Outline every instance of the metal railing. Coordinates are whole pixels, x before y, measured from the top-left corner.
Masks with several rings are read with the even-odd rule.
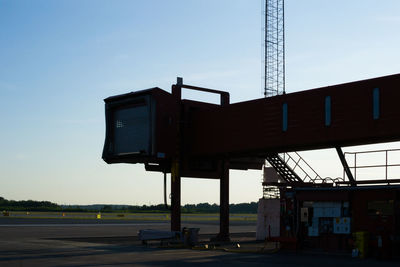
[[[323,180],[319,174],[301,157],[299,153],[295,152],[291,152],[295,157],[288,153],[283,153],[282,152],[281,157],[284,161],[303,181],[304,182],[310,182],[315,183],[319,180],[323,181]],[[295,170],[297,169],[301,170],[301,171],[304,176],[303,178],[299,172]]]
[[[357,178],[357,170],[363,169],[376,168],[384,168],[384,179],[380,179],[363,181],[357,181],[357,183],[385,183],[385,181],[388,183],[395,183],[400,182],[400,179],[389,179],[388,174],[388,169],[391,167],[400,167],[400,162],[395,164],[389,162],[390,155],[396,152],[400,153],[400,149],[389,149],[385,150],[362,151],[354,152],[345,152],[344,155],[348,157],[352,157],[353,163],[348,165],[353,174],[355,181]],[[358,165],[359,163],[360,157],[357,157],[363,154],[384,154],[384,158],[385,164],[376,164]],[[343,169],[343,179],[347,178],[346,177],[345,171]]]

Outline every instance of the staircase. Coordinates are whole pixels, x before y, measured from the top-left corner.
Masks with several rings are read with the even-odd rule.
[[[266,159],[269,163],[276,171],[285,181],[287,183],[303,183],[303,181],[285,161],[285,160],[280,157],[278,153],[274,153],[267,156]]]

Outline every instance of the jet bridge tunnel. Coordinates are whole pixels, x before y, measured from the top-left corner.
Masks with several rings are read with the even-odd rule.
[[[147,171],[157,171],[171,174],[171,230],[180,230],[180,177],[211,178],[220,179],[220,239],[229,239],[229,169],[261,169],[266,159],[276,159],[276,153],[327,148],[336,148],[345,170],[347,165],[340,147],[395,141],[400,140],[400,127],[397,122],[400,115],[398,104],[400,97],[400,74],[314,89],[232,104],[229,103],[229,94],[222,91],[185,85],[180,77],[170,93],[158,88],[153,88],[105,98],[106,128],[106,135],[103,153],[103,159],[108,163],[143,163]],[[219,105],[189,100],[182,100],[181,95],[182,89],[197,90],[220,95],[221,101]],[[356,187],[349,170],[349,184]],[[289,180],[293,185],[301,186],[301,181]]]

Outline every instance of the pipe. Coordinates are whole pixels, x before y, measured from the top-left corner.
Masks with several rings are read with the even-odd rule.
[[[165,171],[164,174],[164,201],[165,209],[169,209],[167,202],[167,175]]]

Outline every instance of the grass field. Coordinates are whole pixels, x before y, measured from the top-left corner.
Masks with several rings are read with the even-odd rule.
[[[106,213],[84,212],[33,212],[11,211],[7,213],[9,214],[0,213],[0,217],[26,218],[39,219],[82,219],[105,220],[114,220],[116,219],[121,220],[144,221],[170,221],[170,213]],[[180,218],[184,221],[219,221],[219,214],[182,214]],[[256,221],[257,215],[255,214],[230,214],[230,221]]]

